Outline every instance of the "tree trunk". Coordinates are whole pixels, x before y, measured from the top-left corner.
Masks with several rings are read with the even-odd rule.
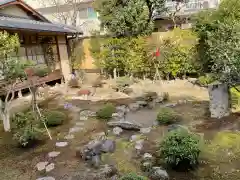
[[[5,132],[9,132],[10,130],[10,115],[8,110],[4,110],[4,112],[1,112],[1,117],[3,121],[4,129]]]
[[[114,68],[113,73],[114,79],[118,78],[117,77],[117,70],[118,69]]]
[[[221,118],[230,114],[230,110],[229,89],[227,85],[225,84],[216,84],[212,85],[209,85],[208,87],[209,97],[210,101],[209,108],[211,115],[212,118]]]

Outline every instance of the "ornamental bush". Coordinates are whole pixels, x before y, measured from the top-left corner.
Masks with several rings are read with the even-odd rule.
[[[43,77],[48,75],[50,71],[48,67],[45,65],[39,65],[34,68],[34,73],[36,76]]]
[[[197,165],[200,151],[200,147],[199,144],[200,142],[198,137],[191,133],[183,129],[177,129],[179,130],[172,131],[168,134],[160,145],[160,157],[162,157],[164,162],[170,166],[174,168],[176,168],[180,170],[187,170]]]
[[[35,143],[36,141],[41,140],[42,136],[42,130],[38,125],[38,124],[35,120],[34,116],[32,112],[27,112],[23,113],[19,113],[15,114],[12,118],[13,126],[13,139],[17,141],[20,146],[25,147],[26,147]]]
[[[172,124],[180,120],[180,116],[178,115],[177,114],[173,109],[166,107],[162,107],[164,108],[160,108],[160,109],[157,116],[157,120],[159,124],[168,125],[168,124]]]
[[[103,107],[96,112],[98,113],[96,113],[98,118],[100,119],[109,120],[112,116],[112,115],[115,111],[116,110],[113,104],[107,103],[109,104],[104,105],[104,107]]]
[[[124,175],[124,176],[119,179],[121,180],[147,180],[147,178],[142,176],[140,176],[134,173],[130,173],[126,175]]]
[[[63,124],[64,120],[68,119],[67,118],[66,114],[62,112],[58,111],[47,111],[43,113],[47,127],[52,127],[57,126]]]

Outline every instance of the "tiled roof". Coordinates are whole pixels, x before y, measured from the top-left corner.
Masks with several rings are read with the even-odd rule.
[[[0,0],[0,5],[2,5],[10,2],[14,2],[16,0]]]
[[[28,30],[38,32],[52,32],[61,33],[72,34],[78,32],[76,28],[69,26],[60,24],[43,22],[27,19],[11,17],[0,16],[0,29],[13,29],[24,30]]]

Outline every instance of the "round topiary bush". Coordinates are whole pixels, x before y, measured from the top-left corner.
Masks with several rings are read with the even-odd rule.
[[[45,116],[45,120],[46,124],[48,127],[52,127],[57,126],[63,124],[63,121],[67,118],[66,114],[62,113],[64,112],[56,111],[47,111],[42,114]]]
[[[104,107],[103,107],[96,112],[96,114],[99,119],[103,119],[107,120],[111,118],[113,113],[114,113],[116,109],[113,104],[107,103],[109,104],[104,105]]]
[[[173,109],[166,107],[162,108],[161,108],[158,113],[157,118],[158,123],[161,124],[167,125],[175,123],[180,120],[180,116],[177,114],[176,113]]]
[[[147,180],[147,178],[142,176],[140,176],[134,173],[129,173],[131,174],[124,175],[124,176],[119,179],[121,180]]]
[[[199,138],[195,135],[183,129],[178,129],[169,133],[160,145],[160,157],[162,157],[164,162],[168,165],[179,170],[187,170],[194,167],[196,164],[197,166],[200,150],[200,142]]]

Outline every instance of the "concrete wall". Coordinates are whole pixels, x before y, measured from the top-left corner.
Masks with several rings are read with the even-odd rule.
[[[0,13],[8,15],[12,15],[26,18],[31,19],[33,19],[33,17],[27,15],[27,13],[22,9],[16,5],[10,5],[12,6],[8,6],[4,8],[0,9]]]
[[[84,47],[85,60],[81,66],[82,69],[96,69],[96,66],[94,64],[94,59],[91,55],[90,48],[90,39],[88,38],[81,40],[83,41],[82,43],[83,49]]]

